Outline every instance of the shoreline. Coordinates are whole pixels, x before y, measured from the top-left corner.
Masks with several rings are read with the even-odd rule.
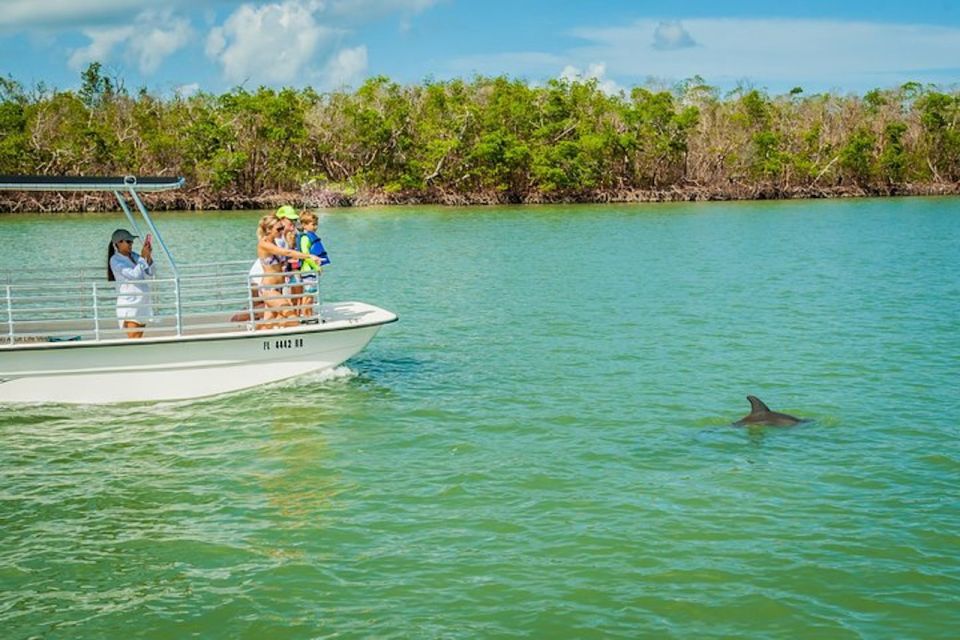
[[[200,188],[156,194],[150,197],[151,210],[161,211],[269,210],[287,203],[299,208],[359,208],[373,206],[410,206],[414,205],[459,207],[478,206],[566,204],[604,204],[821,199],[884,197],[939,196],[960,195],[960,183],[923,183],[872,187],[841,186],[831,187],[787,187],[735,184],[723,188],[688,185],[657,189],[594,190],[575,193],[553,193],[533,192],[526,194],[503,192],[457,193],[441,191],[393,193],[377,189],[365,189],[350,193],[332,189],[309,186],[298,192],[266,191],[257,197],[238,194],[208,192]],[[117,204],[113,194],[18,193],[6,192],[0,198],[0,213],[66,213],[115,211]]]

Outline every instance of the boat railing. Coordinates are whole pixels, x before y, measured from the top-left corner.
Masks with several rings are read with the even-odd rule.
[[[196,334],[280,328],[304,322],[320,322],[320,290],[305,298],[298,280],[309,272],[285,272],[283,283],[265,285],[259,276],[249,274],[250,261],[221,262],[214,264],[181,264],[175,260],[140,197],[140,193],[153,193],[181,188],[185,179],[177,177],[142,177],[128,175],[100,177],[78,176],[0,176],[0,191],[61,192],[113,192],[134,234],[145,237],[137,221],[137,216],[154,238],[157,256],[165,256],[169,276],[136,282],[148,287],[150,296],[137,304],[120,299],[119,284],[106,281],[105,266],[79,269],[64,277],[64,272],[30,266],[0,276],[0,347],[26,343],[117,339],[129,336],[118,318],[118,305],[142,312],[132,315],[143,316],[149,308],[150,318],[143,330],[143,337],[182,336]]]
[[[212,263],[191,263],[179,264],[180,277],[191,277],[199,274],[233,276],[251,266],[252,260],[234,260]],[[29,266],[18,268],[14,270],[6,270],[0,274],[0,284],[12,284],[26,279],[32,282],[62,281],[64,277],[63,272],[52,270],[48,267],[38,267]],[[73,267],[70,274],[70,280],[84,282],[105,280],[106,266],[101,264]]]
[[[107,282],[104,271],[84,270],[69,278],[23,269],[0,275],[0,346],[30,343],[114,340],[127,337],[127,329],[121,327],[117,312],[118,304],[136,312],[131,314],[140,318],[149,316],[143,331],[144,337],[179,336],[279,328],[307,322],[323,322],[320,312],[321,291],[305,292],[302,280],[305,274],[317,275],[316,271],[287,271],[279,284],[264,284],[260,275],[249,275],[249,260],[214,264],[180,265],[178,276],[123,283],[125,289],[143,286],[149,293],[139,304],[119,299],[121,283]]]

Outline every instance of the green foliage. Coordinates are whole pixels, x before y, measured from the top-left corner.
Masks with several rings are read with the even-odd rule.
[[[624,120],[627,127],[627,137],[622,138],[619,151],[626,153],[634,152],[636,158],[634,176],[644,186],[659,186],[664,182],[674,182],[683,177],[686,166],[685,162],[690,132],[698,125],[699,109],[695,106],[689,106],[678,110],[674,97],[665,91],[654,93],[642,88],[636,88],[631,93],[631,103],[624,111]]]
[[[142,90],[132,97],[95,62],[81,72],[79,91],[50,91],[41,86],[28,95],[14,80],[0,78],[0,171],[11,173],[115,174],[122,173],[181,175],[206,194],[257,196],[268,191],[295,191],[309,181],[343,193],[366,190],[422,196],[457,193],[510,201],[541,195],[560,198],[637,189],[667,189],[691,184],[726,189],[730,184],[782,188],[841,184],[886,188],[913,180],[960,181],[960,97],[911,82],[893,90],[873,90],[862,96],[804,95],[800,87],[773,99],[757,89],[739,89],[724,98],[697,76],[667,90],[638,87],[611,96],[594,81],[551,80],[540,87],[506,77],[459,79],[403,86],[383,76],[371,78],[355,91],[319,94],[311,89],[236,88],[220,95],[162,98]]]
[[[743,95],[740,100],[747,125],[754,128],[766,129],[770,123],[770,114],[772,106],[766,97],[756,90],[751,90]]]
[[[903,137],[907,130],[907,125],[902,122],[891,122],[885,128],[883,138],[884,147],[878,161],[881,177],[889,184],[897,184],[903,181],[908,161],[907,153],[903,141]]]
[[[779,176],[784,168],[784,156],[780,150],[780,137],[772,131],[763,131],[754,135],[753,139],[756,156],[753,169],[756,176],[769,179]]]
[[[871,132],[861,128],[854,133],[840,151],[840,165],[846,176],[854,183],[861,186],[867,184],[871,177],[874,153],[875,139]]]
[[[98,62],[93,62],[81,73],[81,87],[79,91],[79,95],[84,104],[89,108],[95,107],[112,98],[115,93],[115,88],[113,82],[108,78],[101,74],[102,65]]]
[[[960,130],[957,125],[960,120],[960,96],[944,94],[937,92],[930,92],[919,98],[915,103],[921,114],[920,119],[923,130],[922,142],[930,162],[930,166],[938,179],[960,180]]]
[[[884,92],[879,89],[874,89],[864,94],[864,101],[867,105],[869,112],[875,114],[884,106],[888,103],[887,97],[885,96]]]
[[[29,162],[30,158],[28,131],[28,111],[30,107],[28,100],[20,84],[11,79],[0,77],[0,173],[7,174],[14,174],[19,173],[30,166]]]

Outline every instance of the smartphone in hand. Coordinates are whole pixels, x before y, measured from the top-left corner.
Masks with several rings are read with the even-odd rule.
[[[152,247],[152,234],[148,233],[145,238],[143,243],[143,247]]]

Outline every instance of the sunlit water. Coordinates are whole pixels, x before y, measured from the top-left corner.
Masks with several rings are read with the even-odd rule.
[[[363,353],[333,372],[215,399],[145,406],[0,408],[0,634],[5,638],[305,638],[338,637],[426,638],[531,637],[544,638],[956,638],[960,632],[960,207],[957,199],[882,200],[542,208],[341,210],[322,215],[321,232],[335,262],[324,278],[328,298],[366,300],[400,314]],[[0,216],[0,263],[70,271],[67,265],[101,263],[116,216]],[[256,213],[158,214],[167,242],[182,260],[252,258]],[[747,393],[812,422],[786,429],[731,427],[748,410]]]

